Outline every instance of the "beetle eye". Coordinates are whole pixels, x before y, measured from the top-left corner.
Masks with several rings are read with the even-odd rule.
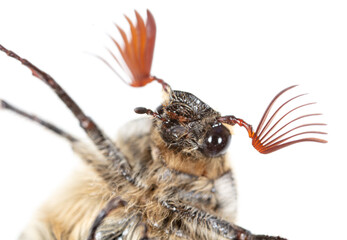
[[[204,141],[202,147],[204,154],[210,157],[215,157],[225,153],[230,143],[231,137],[231,135],[228,129],[222,125],[218,125],[214,127],[213,127],[206,133]]]
[[[156,109],[157,113],[161,115],[161,113],[162,115],[164,110],[163,105],[159,105]]]

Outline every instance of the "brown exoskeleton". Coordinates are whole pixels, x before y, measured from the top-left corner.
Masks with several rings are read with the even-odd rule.
[[[82,172],[76,175],[64,189],[42,207],[35,218],[21,236],[21,240],[36,239],[65,239],[94,240],[129,239],[230,239],[259,240],[284,239],[279,237],[256,235],[234,224],[236,213],[236,189],[231,169],[225,154],[231,139],[230,127],[236,124],[245,127],[255,149],[262,153],[269,153],[299,142],[310,141],[323,143],[327,141],[317,138],[294,138],[303,134],[324,134],[324,132],[308,131],[290,134],[294,130],[308,126],[325,125],[320,123],[304,124],[282,131],[299,119],[316,115],[308,114],[294,119],[279,127],[278,126],[290,113],[311,103],[301,105],[284,114],[273,124],[275,116],[283,106],[301,96],[293,97],[280,106],[272,116],[268,116],[275,100],[295,86],[290,87],[282,91],[275,97],[266,110],[256,130],[244,121],[231,115],[223,116],[192,94],[187,92],[172,90],[168,83],[150,74],[156,33],[156,27],[153,16],[148,10],[146,24],[136,11],[137,24],[135,25],[127,18],[130,25],[131,37],[130,42],[123,30],[119,28],[124,43],[123,47],[114,41],[118,48],[121,58],[112,55],[124,70],[128,72],[131,79],[130,85],[134,87],[143,86],[155,80],[163,86],[164,99],[156,111],[141,107],[135,109],[135,113],[151,115],[151,117],[132,121],[123,128],[115,142],[110,139],[80,108],[52,77],[35,66],[27,60],[0,45],[0,50],[19,61],[31,70],[33,75],[49,85],[76,117],[94,145],[89,146],[70,134],[47,122],[23,111],[4,101],[0,101],[1,108],[11,110],[40,124],[67,139],[85,164]]]

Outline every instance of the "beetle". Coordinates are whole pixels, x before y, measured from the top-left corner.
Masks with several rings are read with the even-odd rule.
[[[144,107],[135,108],[136,114],[145,114],[151,116],[133,121],[123,127],[116,141],[111,140],[101,129],[75,102],[51,76],[12,51],[0,45],[0,50],[29,68],[34,76],[48,85],[66,105],[79,121],[81,127],[92,141],[93,145],[89,145],[53,124],[22,110],[3,100],[0,101],[1,108],[10,110],[38,123],[69,141],[75,151],[84,162],[83,174],[74,176],[63,192],[43,206],[29,228],[23,232],[20,239],[142,239],[255,239],[259,240],[284,239],[280,237],[257,235],[235,224],[236,210],[236,188],[232,171],[227,159],[226,154],[231,138],[230,128],[235,125],[245,128],[255,149],[261,153],[268,154],[294,144],[308,141],[322,143],[328,142],[318,137],[300,137],[307,134],[327,134],[320,131],[304,131],[297,133],[291,133],[295,130],[311,126],[324,126],[324,123],[312,123],[293,126],[300,119],[316,116],[321,114],[306,114],[283,123],[291,113],[314,103],[301,104],[275,119],[281,109],[288,104],[303,96],[303,94],[297,95],[284,102],[271,114],[272,107],[282,95],[296,86],[288,87],[277,94],[266,109],[256,129],[242,119],[231,115],[222,115],[191,93],[171,89],[170,85],[162,79],[152,75],[151,70],[156,34],[156,26],[153,15],[147,10],[147,22],[135,11],[136,25],[126,16],[130,28],[131,36],[129,40],[124,30],[118,27],[124,45],[112,38],[119,52],[119,56],[110,51],[111,56],[129,76],[130,81],[124,80],[110,64],[101,58],[119,77],[133,87],[142,87],[152,82],[161,84],[163,91],[163,100],[155,111]]]

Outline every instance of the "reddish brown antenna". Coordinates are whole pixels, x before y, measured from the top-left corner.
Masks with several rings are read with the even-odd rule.
[[[116,26],[119,31],[123,41],[122,47],[115,39],[111,37],[112,40],[117,47],[119,51],[121,58],[116,57],[116,55],[109,51],[112,56],[116,61],[124,72],[126,72],[130,79],[129,85],[133,87],[141,87],[155,80],[163,86],[163,89],[168,91],[169,85],[163,80],[151,75],[151,71],[156,35],[156,24],[153,16],[149,10],[147,10],[147,18],[146,23],[137,11],[135,11],[136,21],[136,26],[126,15],[125,17],[130,26],[130,37],[129,40],[124,30],[117,25]],[[109,67],[111,66],[104,61]],[[111,67],[114,72],[116,71]]]
[[[296,143],[305,142],[309,141],[312,142],[327,143],[327,141],[319,138],[310,137],[306,138],[302,138],[295,140],[290,140],[296,137],[306,134],[328,134],[320,131],[305,131],[288,136],[287,135],[295,130],[306,127],[311,126],[321,126],[327,124],[321,123],[314,123],[304,124],[290,128],[290,129],[283,133],[281,133],[281,130],[288,129],[287,127],[298,120],[303,118],[320,115],[322,114],[306,114],[289,121],[283,125],[277,130],[274,130],[279,123],[283,123],[283,119],[289,114],[294,111],[298,109],[316,103],[309,103],[298,106],[287,112],[282,116],[280,117],[278,121],[271,125],[275,117],[284,106],[295,99],[296,99],[306,94],[298,95],[290,99],[281,105],[273,114],[269,119],[268,116],[274,104],[279,97],[286,92],[297,86],[295,85],[283,90],[275,96],[268,106],[263,115],[259,123],[256,131],[254,133],[252,126],[241,119],[237,118],[233,116],[223,116],[218,119],[220,122],[232,125],[238,124],[240,126],[245,127],[248,132],[250,138],[252,138],[252,144],[256,150],[264,154],[273,152]]]

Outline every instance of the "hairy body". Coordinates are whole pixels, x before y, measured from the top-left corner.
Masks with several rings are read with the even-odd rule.
[[[230,127],[236,124],[246,129],[255,149],[264,154],[273,152],[294,144],[307,141],[325,143],[324,139],[313,137],[300,137],[304,134],[327,134],[320,131],[305,131],[290,135],[292,131],[309,126],[322,126],[326,124],[318,123],[304,124],[288,129],[288,125],[302,118],[316,116],[321,114],[307,114],[289,121],[280,128],[287,132],[276,131],[274,127],[289,114],[297,109],[313,104],[309,103],[301,105],[287,112],[276,122],[271,125],[276,115],[283,106],[304,95],[299,95],[288,100],[270,115],[270,111],[275,101],[283,94],[295,86],[288,87],[276,95],[267,108],[255,132],[250,124],[232,115],[223,116],[192,94],[187,92],[172,90],[169,84],[150,74],[156,33],[156,26],[152,15],[148,10],[146,24],[136,11],[136,26],[127,18],[131,32],[130,42],[124,31],[118,27],[124,43],[123,47],[114,40],[120,54],[120,60],[111,52],[112,56],[129,75],[130,79],[129,85],[139,88],[155,80],[162,85],[164,95],[162,103],[156,111],[141,107],[135,109],[136,113],[150,115],[151,119],[143,119],[132,122],[123,127],[116,141],[112,141],[51,76],[15,53],[0,45],[0,50],[29,68],[34,76],[49,86],[72,112],[91,141],[91,145],[85,144],[75,137],[52,124],[13,106],[5,101],[0,100],[0,107],[17,113],[40,124],[68,140],[85,165],[80,172],[75,173],[68,183],[42,207],[33,221],[21,236],[19,240],[109,240],[113,239],[144,240],[188,239],[239,240],[280,240],[284,238],[254,234],[234,224],[236,213],[236,188],[226,154],[231,138]]]
[[[167,204],[178,202],[213,214],[231,222],[235,221],[236,211],[236,189],[230,168],[226,157],[221,158],[215,178],[194,175],[170,168],[161,160],[163,156],[152,138],[158,138],[157,134],[153,133],[152,120],[148,119],[140,119],[131,122],[124,126],[118,135],[117,144],[122,150],[134,170],[134,176],[135,182],[131,185],[117,187],[117,192],[92,168],[88,165],[83,164],[79,170],[75,172],[70,180],[41,208],[33,221],[20,237],[21,240],[32,239],[87,239],[90,227],[100,211],[113,197],[120,196],[128,202],[127,206],[113,210],[100,226],[96,234],[97,239],[122,239],[140,239],[143,228],[141,222],[151,222],[150,228],[151,236],[163,239],[162,236],[167,235],[167,239],[204,239],[210,234],[202,232],[195,238],[188,237],[188,233],[192,231],[196,233],[199,229],[194,229],[194,224],[181,222],[181,217],[163,206],[163,201]],[[76,141],[72,146],[76,153],[86,162],[104,162],[103,157],[91,146]],[[203,166],[197,161],[198,168],[204,168],[205,172],[210,172],[206,169],[214,166]],[[104,170],[112,168],[105,163]]]

